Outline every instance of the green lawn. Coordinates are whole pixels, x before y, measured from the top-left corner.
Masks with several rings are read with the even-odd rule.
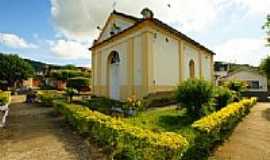
[[[195,134],[192,128],[191,129],[192,120],[186,113],[185,109],[180,110],[176,110],[176,106],[167,106],[169,107],[157,108],[151,109],[141,113],[139,115],[125,119],[127,122],[141,127],[144,128],[150,129],[157,132],[165,132],[163,131],[171,132],[175,132],[180,133],[184,136],[189,140],[193,139],[195,135]]]

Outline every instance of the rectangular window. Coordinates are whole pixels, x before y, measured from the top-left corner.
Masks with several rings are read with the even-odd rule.
[[[259,81],[248,81],[247,84],[248,82],[248,87],[246,88],[251,89],[259,89],[260,88],[260,84]]]

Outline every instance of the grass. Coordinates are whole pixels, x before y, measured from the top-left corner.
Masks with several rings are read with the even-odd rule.
[[[156,132],[176,132],[181,134],[189,140],[191,140],[194,138],[195,134],[194,130],[190,127],[193,121],[191,117],[186,114],[186,110],[182,109],[177,109],[177,107],[175,106],[167,106],[169,107],[157,108],[151,109],[141,113],[138,115],[134,117],[130,117],[124,120],[127,121],[127,122],[140,127],[150,129]]]

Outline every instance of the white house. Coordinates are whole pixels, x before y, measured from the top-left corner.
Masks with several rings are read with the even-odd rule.
[[[247,82],[248,86],[247,91],[250,92],[266,92],[268,91],[267,84],[267,77],[264,75],[263,75],[256,71],[242,70],[244,71],[236,71],[228,74],[223,80],[223,81],[232,80],[241,80]]]
[[[159,20],[155,18],[153,12],[147,8],[142,11],[143,18],[137,18],[114,10],[107,20],[99,36],[90,49],[92,52],[92,71],[93,81],[92,83],[93,93],[99,96],[104,96],[116,99],[126,99],[128,96],[136,94],[140,98],[150,93],[162,91],[168,91],[174,89],[178,83],[191,78],[201,78],[213,82],[213,57],[215,53],[199,43]]]

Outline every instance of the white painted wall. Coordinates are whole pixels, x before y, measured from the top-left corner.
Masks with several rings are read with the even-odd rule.
[[[120,31],[124,30],[128,28],[134,24],[134,21],[133,23],[130,21],[126,21],[121,18],[118,18],[120,17],[114,15],[114,17],[112,21],[108,24],[106,28],[105,28],[103,33],[102,36],[101,36],[99,41],[102,41],[112,36],[111,35],[110,33],[112,28],[112,27],[114,23],[119,27],[120,27]]]
[[[142,85],[142,74],[143,70],[142,55],[143,52],[142,47],[142,36],[139,35],[134,38],[134,82],[136,86],[141,85]]]
[[[199,57],[199,52],[191,47],[186,45],[184,45],[184,80],[189,79],[190,77],[189,67],[189,63],[192,59],[194,61],[195,65],[195,76],[196,78],[200,78],[200,74]]]
[[[179,81],[179,73],[180,69],[179,68],[179,64],[178,41],[167,36],[159,32],[155,32],[152,40],[153,42],[153,75],[154,73],[153,78],[155,82],[156,85],[176,85]],[[168,41],[165,41],[167,37]]]
[[[202,65],[202,75],[205,80],[209,80],[210,81],[212,77],[211,76],[211,68],[212,70],[211,65],[211,56],[207,54],[203,54],[201,55]]]
[[[260,89],[248,89],[248,91],[255,91],[266,92],[267,90],[267,79],[266,77],[255,72],[249,71],[239,71],[241,72],[237,72],[228,76],[225,80],[232,80],[234,79],[246,81],[254,81],[258,80],[261,87]]]
[[[101,81],[101,85],[107,85],[107,78],[106,80],[107,73],[107,69],[108,57],[112,51],[116,51],[119,53],[120,59],[120,65],[119,63],[120,71],[120,85],[126,85],[127,83],[127,58],[128,42],[122,42],[124,43],[119,43],[119,44],[109,48],[105,48],[101,50],[102,58],[102,70],[101,74],[102,76]]]

